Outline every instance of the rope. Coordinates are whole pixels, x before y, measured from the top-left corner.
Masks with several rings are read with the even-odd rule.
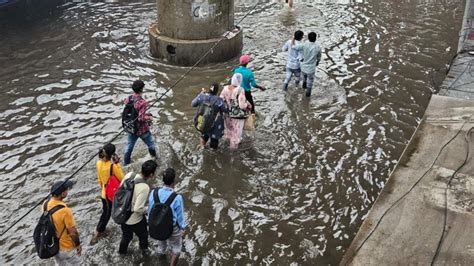
[[[197,62],[182,75],[159,97],[150,105],[148,107],[146,110],[148,110],[155,106],[165,95],[177,85],[192,71],[201,63],[204,58],[212,52],[214,48],[218,46],[221,42],[225,40],[230,32],[228,31],[226,34],[201,56]],[[22,220],[27,216],[36,208],[49,198],[49,195],[48,195],[36,204],[29,210],[24,214],[5,230],[1,234],[2,237],[10,230]],[[63,182],[59,188],[63,186],[66,182],[70,180],[78,173],[89,163],[96,158],[98,153],[94,153],[89,159],[67,178]],[[250,13],[254,11],[259,4],[260,4],[258,0],[257,2],[238,22],[235,26],[237,27],[247,18]],[[124,128],[115,135],[107,143],[111,143],[119,137],[124,131]]]

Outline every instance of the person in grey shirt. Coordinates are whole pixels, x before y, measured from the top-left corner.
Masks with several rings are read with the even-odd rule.
[[[300,55],[303,59],[301,63],[301,71],[303,75],[303,88],[306,89],[306,95],[308,98],[311,94],[313,84],[315,75],[316,66],[318,66],[321,58],[321,50],[320,46],[316,42],[316,36],[317,36],[315,32],[310,32],[308,35],[308,40],[302,44],[295,44],[295,40],[293,38],[292,44],[292,48],[296,50],[300,51]]]

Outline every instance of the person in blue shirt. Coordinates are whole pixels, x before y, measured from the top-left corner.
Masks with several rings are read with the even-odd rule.
[[[316,67],[318,66],[321,59],[321,50],[320,46],[316,42],[317,33],[311,31],[308,35],[308,41],[302,44],[296,44],[294,39],[292,43],[292,48],[299,51],[303,60],[301,64],[301,71],[303,75],[303,88],[306,89],[306,96],[308,97],[311,95],[312,87],[315,76]]]
[[[210,138],[210,147],[217,150],[219,140],[224,134],[224,122],[223,113],[228,111],[228,109],[224,102],[222,98],[217,95],[219,90],[219,83],[213,83],[210,87],[208,91],[203,90],[191,103],[192,107],[197,107],[206,101],[210,102],[213,106],[214,111],[217,115],[210,131],[208,132],[201,132],[200,147],[204,148],[206,143]]]
[[[158,241],[158,252],[160,259],[165,259],[166,255],[165,252],[169,246],[171,253],[170,265],[177,265],[182,246],[182,237],[187,226],[185,219],[183,199],[182,195],[178,194],[172,202],[171,207],[173,215],[173,224],[174,222],[173,232],[169,239],[162,241]],[[163,174],[163,178],[164,186],[158,189],[158,196],[161,203],[165,203],[169,196],[174,192],[175,180],[175,170],[172,168],[167,168]],[[151,210],[154,204],[154,189],[149,196],[149,201],[148,214],[150,217]]]
[[[233,73],[236,74],[236,73],[240,73],[243,77],[241,87],[244,88],[245,94],[247,100],[251,105],[251,112],[255,114],[255,106],[251,92],[252,87],[254,87],[264,91],[265,89],[264,87],[257,84],[253,73],[247,66],[251,59],[249,55],[242,55],[239,60],[240,64],[240,66],[234,69]]]
[[[298,88],[301,74],[300,61],[300,54],[299,50],[292,48],[292,40],[290,39],[283,45],[282,51],[284,52],[288,51],[288,58],[286,66],[286,77],[284,81],[283,88],[285,91],[288,89],[288,85],[293,75],[295,76],[295,83]],[[294,38],[295,42],[294,45],[298,45],[302,39],[305,33],[299,30],[294,33]]]

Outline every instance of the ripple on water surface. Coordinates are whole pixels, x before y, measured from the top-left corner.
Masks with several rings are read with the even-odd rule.
[[[419,1],[302,1],[295,1],[295,11],[288,10],[280,1],[263,1],[244,21],[244,52],[252,54],[256,77],[268,90],[254,92],[259,115],[257,131],[246,135],[238,151],[231,152],[223,142],[219,151],[196,150],[198,135],[191,125],[194,112],[189,103],[199,90],[215,80],[224,82],[229,76],[232,64],[223,64],[196,69],[150,111],[156,117],[153,130],[160,152],[160,167],[174,166],[179,176],[177,188],[184,196],[189,228],[184,238],[183,257],[187,262],[302,263],[337,264],[385,182],[423,113],[434,87],[432,81],[453,53],[461,15],[461,0],[430,3]],[[130,91],[130,83],[138,77],[146,81],[145,98],[153,101],[187,69],[160,64],[149,57],[147,28],[156,18],[155,1],[119,1],[115,3],[69,3],[46,18],[27,24],[4,23],[1,27],[0,52],[0,88],[3,96],[0,100],[0,184],[2,188],[0,230],[4,229],[45,196],[52,181],[70,175],[120,129],[121,102]],[[323,48],[323,57],[316,74],[315,88],[311,98],[304,97],[302,90],[291,85],[287,94],[281,91],[286,57],[280,48],[296,29],[319,32],[318,41]],[[77,182],[67,201],[74,211],[83,243],[89,243],[100,214],[99,196],[94,163],[90,163],[74,178]],[[0,239],[0,261],[7,263],[38,263],[30,236],[40,212],[36,210]],[[115,254],[120,238],[120,228],[110,223],[111,236],[94,246],[85,245],[83,259],[89,263],[147,263],[139,254],[137,243],[133,242],[130,257],[118,258]],[[236,19],[240,18],[254,5],[254,1],[236,0]],[[134,152],[135,168],[147,158],[145,146],[139,142]],[[122,134],[115,142],[121,152],[126,139]],[[158,177],[150,183],[154,186],[161,185]]]

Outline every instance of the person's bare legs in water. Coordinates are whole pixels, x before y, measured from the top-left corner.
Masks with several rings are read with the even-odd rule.
[[[291,8],[293,8],[293,0],[286,0],[286,4],[287,2],[289,6]]]

